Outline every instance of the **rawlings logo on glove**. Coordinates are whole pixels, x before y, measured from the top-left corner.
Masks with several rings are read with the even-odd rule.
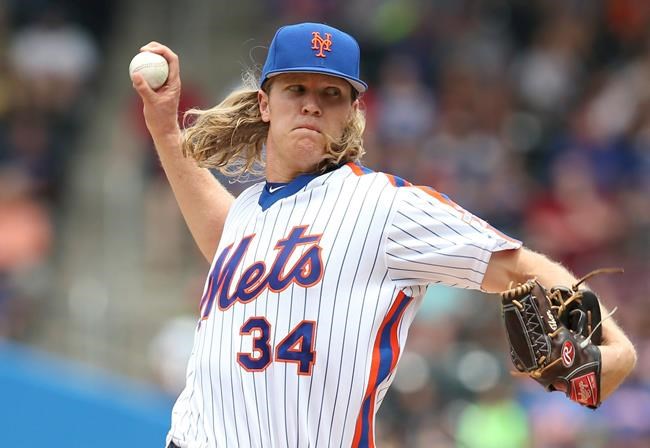
[[[586,289],[578,289],[579,285],[591,276],[601,272],[620,272],[620,270],[602,269],[588,274],[570,288],[562,287],[555,287],[548,291],[535,280],[530,280],[524,284],[502,292],[502,312],[512,360],[517,370],[525,373],[550,391],[561,390],[572,400],[595,410],[600,404],[600,393],[601,355],[598,346],[602,341],[601,317],[598,299],[594,293]]]

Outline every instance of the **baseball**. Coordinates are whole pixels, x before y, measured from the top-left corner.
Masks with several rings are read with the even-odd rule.
[[[134,73],[141,73],[151,88],[155,90],[161,87],[165,82],[168,76],[169,68],[166,59],[162,56],[152,52],[144,51],[136,55],[131,61],[129,68],[129,73],[132,80]]]

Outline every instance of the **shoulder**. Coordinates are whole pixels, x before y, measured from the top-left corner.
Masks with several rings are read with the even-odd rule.
[[[357,176],[368,178],[385,185],[401,198],[409,197],[417,201],[424,201],[435,206],[439,205],[446,207],[456,208],[458,207],[447,195],[439,192],[430,186],[416,185],[405,179],[395,174],[382,172],[376,172],[358,163],[350,162],[345,165]]]
[[[355,176],[370,180],[377,181],[395,188],[410,186],[413,185],[409,182],[396,175],[382,172],[377,172],[357,162],[350,162],[344,165],[344,166],[352,172]]]

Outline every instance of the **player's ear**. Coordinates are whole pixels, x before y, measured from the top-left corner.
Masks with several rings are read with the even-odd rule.
[[[263,122],[268,123],[270,120],[269,96],[264,90],[260,89],[258,91],[258,101],[260,113]]]
[[[353,112],[357,112],[360,106],[360,101],[357,97],[352,103],[352,110]]]
[[[356,115],[358,111],[360,106],[360,102],[359,99],[356,99],[352,101],[348,114],[348,119],[353,119]]]

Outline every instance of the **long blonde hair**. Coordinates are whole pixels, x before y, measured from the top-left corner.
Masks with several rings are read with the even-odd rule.
[[[218,105],[206,110],[192,109],[185,113],[184,123],[192,123],[186,125],[182,147],[183,154],[194,159],[201,167],[215,169],[230,177],[240,178],[246,175],[262,175],[264,167],[263,152],[268,133],[269,123],[262,121],[258,100],[258,89],[253,74],[247,74],[244,78],[244,85],[232,92]],[[352,110],[341,137],[337,141],[326,134],[326,147],[325,156],[316,169],[317,172],[324,172],[339,164],[360,160],[365,153],[362,137],[365,126],[365,116],[359,107]],[[263,89],[268,90],[268,82]]]

